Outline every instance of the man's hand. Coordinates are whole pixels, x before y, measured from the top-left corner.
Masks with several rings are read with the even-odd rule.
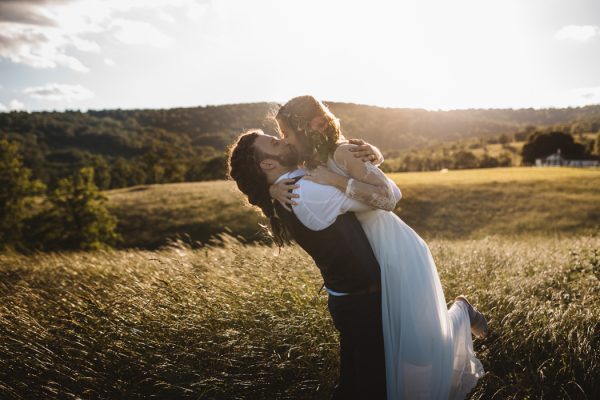
[[[349,139],[349,143],[357,146],[349,150],[354,153],[354,157],[359,158],[364,162],[371,162],[372,164],[377,166],[383,163],[384,159],[381,153],[378,148],[368,143],[361,139]]]
[[[280,203],[286,210],[291,211],[291,205],[297,205],[297,203],[292,199],[299,198],[299,195],[292,193],[291,190],[299,188],[299,184],[295,184],[294,179],[285,179],[276,184],[270,185],[269,189],[269,193],[272,198],[280,202]]]

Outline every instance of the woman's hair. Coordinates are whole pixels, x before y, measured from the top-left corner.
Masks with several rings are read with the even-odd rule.
[[[286,232],[281,220],[276,216],[271,198],[269,192],[269,186],[266,176],[259,166],[262,156],[254,146],[255,141],[262,131],[258,130],[251,130],[241,134],[233,144],[228,148],[228,175],[236,182],[238,189],[246,195],[250,204],[259,207],[267,218],[269,218],[270,228],[270,232],[267,228],[267,233],[279,247],[283,246],[284,242],[287,241]]]
[[[333,154],[338,142],[344,139],[340,127],[339,121],[323,103],[311,96],[305,96],[295,97],[283,105],[279,110],[276,116],[276,120],[280,125],[282,134],[284,130],[291,130],[296,136],[301,145],[300,153],[301,161],[305,162],[310,169],[322,162],[326,162],[329,155]],[[322,117],[326,122],[326,127],[323,133],[315,130],[311,126],[311,121],[316,117]]]

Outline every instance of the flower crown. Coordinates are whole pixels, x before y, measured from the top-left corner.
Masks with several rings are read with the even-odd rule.
[[[316,131],[310,127],[310,121],[308,121],[306,117],[291,113],[285,113],[280,113],[280,114],[296,132],[303,135],[311,146],[312,153],[310,155],[312,159],[316,159],[322,162],[326,162],[329,155],[336,140],[328,135],[329,128],[336,129],[332,121],[327,118],[328,124],[327,128],[322,132]]]

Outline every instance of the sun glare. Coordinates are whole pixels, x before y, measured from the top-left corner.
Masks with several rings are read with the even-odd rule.
[[[27,109],[67,108],[167,107],[264,101],[282,101],[307,92],[323,99],[385,106],[434,109],[567,106],[600,103],[596,70],[599,66],[600,28],[589,19],[575,18],[569,8],[561,14],[539,6],[543,2],[455,0],[387,1],[292,1],[260,0],[251,2],[235,0],[203,1],[198,0],[152,1],[78,0],[67,2],[46,2],[0,3],[0,10],[9,6],[15,21],[0,22],[0,40],[7,44],[0,49],[0,68],[7,80],[0,82],[0,105],[16,100]],[[96,95],[72,102],[72,96],[27,97],[27,88],[43,85],[79,85]]]

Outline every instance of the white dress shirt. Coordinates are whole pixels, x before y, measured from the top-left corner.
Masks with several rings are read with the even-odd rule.
[[[301,223],[311,230],[316,231],[322,230],[333,224],[338,216],[347,212],[357,212],[373,210],[374,208],[358,201],[348,197],[345,193],[333,186],[324,185],[308,180],[300,179],[297,183],[299,187],[293,190],[293,194],[298,194],[297,205],[292,206],[294,213]],[[289,179],[305,175],[304,169],[297,169],[279,176],[275,183],[285,179]],[[348,295],[348,293],[337,292],[325,287],[329,294],[336,296]],[[394,183],[394,195],[399,200],[401,196],[400,191]]]
[[[373,208],[358,201],[348,197],[341,191],[333,186],[324,185],[311,181],[302,179],[297,182],[299,188],[293,190],[293,193],[299,195],[296,205],[292,206],[294,213],[302,223],[304,225],[311,230],[318,231],[325,229],[334,223],[338,215],[351,211],[356,212],[373,210]],[[298,169],[282,175],[277,179],[275,183],[285,179],[289,179],[305,175],[304,169]]]

